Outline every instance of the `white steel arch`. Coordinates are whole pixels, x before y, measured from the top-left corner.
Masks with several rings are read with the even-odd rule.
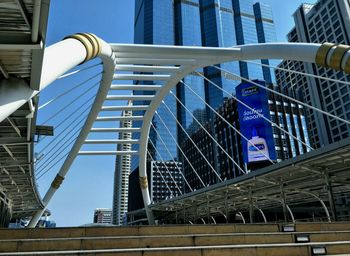
[[[148,191],[147,184],[146,160],[148,135],[151,127],[151,122],[155,112],[164,98],[169,93],[171,89],[177,85],[182,78],[199,68],[231,61],[259,59],[284,59],[308,62],[326,66],[337,67],[348,72],[350,61],[350,51],[343,51],[341,57],[333,57],[338,47],[327,43],[322,45],[318,44],[292,43],[272,43],[270,44],[247,45],[231,48],[186,47],[166,46],[122,45],[112,45],[113,50],[115,51],[118,57],[116,62],[130,64],[131,60],[136,64],[160,65],[175,64],[180,64],[180,66],[174,74],[168,77],[167,81],[156,94],[150,104],[144,116],[141,132],[139,154],[139,167],[140,183],[146,211],[147,211],[147,205],[151,203]],[[147,212],[149,221],[153,223],[151,213]],[[155,80],[161,80],[160,76],[154,75]],[[135,80],[141,80],[143,76],[138,76]],[[155,72],[160,72],[155,68],[150,68]],[[136,66],[134,71],[140,71]],[[149,77],[144,77],[148,80],[153,80]],[[154,59],[155,56],[159,58]]]
[[[115,63],[114,54],[109,45],[94,35],[92,34],[85,33],[83,34],[78,34],[68,37],[63,41],[52,46],[47,49],[48,53],[44,57],[44,65],[47,60],[50,70],[43,71],[43,76],[42,80],[45,87],[63,74],[72,68],[80,64],[96,57],[98,57],[102,59],[104,70],[99,89],[92,107],[87,119],[63,165],[53,181],[49,189],[43,199],[44,209],[39,211],[34,215],[29,224],[28,227],[35,227],[38,221],[42,215],[52,197],[63,181],[65,176],[74,160],[81,146],[84,142],[100,110],[108,92],[113,76]],[[66,59],[70,60],[72,58],[71,62],[67,66]],[[67,58],[67,53],[74,55],[70,58]],[[56,61],[55,65],[49,65],[51,63]]]
[[[149,194],[146,168],[147,150],[147,144],[152,118],[165,97],[186,75],[190,74],[199,68],[232,61],[263,59],[283,59],[309,62],[342,70],[350,73],[350,51],[345,51],[343,47],[331,44],[280,43],[249,45],[237,46],[229,48],[191,47],[144,45],[109,45],[90,34],[79,34],[60,42],[67,45],[74,44],[79,48],[80,54],[70,68],[79,63],[98,56],[103,60],[104,67],[103,78],[93,106],[82,130],[72,149],[43,200],[46,206],[62,182],[72,163],[77,155],[87,155],[134,154],[139,155],[139,166],[140,184],[149,223],[153,223],[152,213],[147,209],[151,202]],[[140,140],[132,143],[139,143],[139,151],[79,151],[83,144],[89,143],[86,139],[89,132],[117,132],[116,131],[140,132]],[[92,128],[93,123],[97,121],[104,122],[121,120],[135,120],[142,121],[142,127],[125,129],[111,128]],[[145,114],[141,116],[119,117],[98,117],[99,111],[113,110],[117,109],[126,110],[145,110]],[[138,100],[149,101],[149,105],[139,106],[119,106],[111,107],[103,106],[104,100],[112,100],[116,101],[125,100],[131,101]],[[156,95],[107,95],[109,90],[127,90],[142,91],[147,90],[156,91]],[[113,80],[150,81],[161,81],[165,84],[155,85],[125,85],[111,84]],[[58,70],[54,73],[63,73],[69,69],[65,63],[55,63]],[[126,141],[112,141],[103,140],[94,142],[94,144],[119,144],[126,143]],[[65,56],[64,47],[58,43],[53,53]],[[150,72],[154,74],[114,74],[115,71],[143,72]],[[41,210],[32,219],[30,226],[33,227],[42,214]],[[52,82],[56,77],[50,76],[42,80]],[[48,75],[47,71],[42,74]]]

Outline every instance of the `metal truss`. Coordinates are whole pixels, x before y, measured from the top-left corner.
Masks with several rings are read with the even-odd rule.
[[[0,188],[11,203],[12,218],[18,218],[30,216],[39,209],[43,207],[34,178],[34,144],[33,140],[36,127],[36,117],[35,113],[37,109],[38,97],[23,100],[19,105],[17,100],[11,102],[10,91],[16,94],[18,87],[35,89],[40,85],[41,69],[45,44],[47,20],[50,0],[5,0],[0,2],[0,115]],[[12,110],[12,104],[17,106]]]
[[[308,62],[343,70],[349,72],[350,53],[339,46],[328,44],[280,43],[236,46],[231,48],[190,47],[143,45],[127,45],[113,44],[109,45],[91,34],[76,34],[48,48],[43,63],[43,71],[41,79],[40,90],[44,88],[59,76],[82,62],[98,57],[103,61],[103,75],[99,90],[87,119],[76,141],[47,193],[43,199],[45,208],[55,192],[59,187],[74,160],[77,155],[139,155],[139,166],[140,184],[149,223],[153,223],[153,218],[149,206],[151,202],[149,194],[146,169],[147,145],[152,118],[163,100],[176,85],[186,76],[201,68],[227,62],[244,60],[267,59],[280,59],[302,61]],[[85,140],[90,132],[123,132],[138,133],[139,140]],[[80,151],[83,144],[127,144],[139,144],[138,151]],[[92,128],[94,122],[109,122],[111,121],[142,121],[142,128]],[[39,92],[26,88],[18,90],[10,100],[19,103],[3,114],[3,118],[17,109],[19,105],[35,96]],[[133,116],[98,116],[101,111],[127,111],[144,110],[143,115]],[[124,105],[119,101],[126,101],[130,102],[141,101],[149,103],[142,105]],[[43,211],[38,211],[31,221],[30,226],[35,226]],[[121,91],[130,90],[134,92],[130,94],[107,94],[111,91]],[[138,95],[137,91],[151,91],[156,93],[149,95]],[[151,81],[157,83],[150,85],[138,84],[142,81]],[[112,106],[104,105],[105,101],[120,102]],[[134,82],[128,85],[117,82],[125,80]],[[68,61],[66,57],[68,52],[71,56]]]

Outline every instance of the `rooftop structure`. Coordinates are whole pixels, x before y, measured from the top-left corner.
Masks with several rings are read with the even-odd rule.
[[[38,105],[38,97],[33,97],[28,102],[12,101],[7,92],[12,88],[14,93],[18,93],[17,89],[24,84],[35,90],[39,89],[46,34],[48,11],[51,2],[47,0],[38,1],[34,0],[17,1],[8,0],[0,2],[1,15],[0,21],[0,100],[2,104],[7,103],[18,104],[19,108],[10,115],[6,117],[6,111],[2,110],[2,114],[5,114],[6,118],[0,117],[0,191],[6,196],[2,202],[6,202],[3,209],[7,209],[7,217],[1,220],[0,226],[6,226],[10,218],[19,218],[31,216],[35,212],[44,207],[37,189],[34,173],[34,145],[35,135],[39,134],[36,124],[36,112]]]

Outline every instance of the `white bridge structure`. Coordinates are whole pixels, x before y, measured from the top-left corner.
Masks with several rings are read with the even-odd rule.
[[[37,88],[30,88],[25,82],[9,80],[0,86],[0,122],[4,121],[12,114],[61,76],[78,65],[96,58],[101,58],[103,70],[97,93],[82,127],[71,146],[70,150],[45,196],[42,200],[43,207],[35,214],[30,223],[30,227],[34,227],[63,181],[73,162],[78,155],[137,155],[139,159],[140,184],[149,223],[153,223],[151,202],[148,187],[146,164],[148,153],[149,133],[152,126],[152,120],[167,95],[173,94],[171,90],[179,84],[182,84],[191,90],[191,86],[182,81],[188,75],[195,74],[201,77],[215,87],[220,87],[196,70],[206,67],[213,67],[217,64],[235,61],[245,61],[261,59],[277,59],[303,61],[343,71],[350,74],[350,46],[337,45],[328,43],[320,44],[292,43],[277,43],[235,46],[231,48],[192,47],[178,46],[108,44],[93,34],[85,33],[80,33],[68,37],[61,41],[45,49],[42,65],[42,69],[40,83]],[[94,145],[103,144],[113,145],[138,144],[138,150],[106,151],[100,150],[84,151],[80,150],[84,144]],[[111,139],[87,140],[89,133],[111,134],[119,132],[136,134],[137,139]],[[111,128],[110,126],[95,128],[94,123],[103,123],[112,121],[142,121],[142,127],[129,127]],[[345,164],[349,157],[348,148],[341,150],[332,158],[334,163]],[[348,121],[302,102],[297,103],[343,122],[349,125]],[[116,116],[107,116],[100,113],[113,113],[113,111],[134,111],[144,115]],[[323,201],[310,191],[306,192],[292,191],[292,192],[311,195],[321,202],[325,209],[326,215],[330,215]],[[149,95],[137,95],[134,91],[151,91],[156,93]],[[299,167],[304,171],[309,168],[314,175],[322,172],[311,167]],[[132,105],[133,101],[148,101],[147,105]],[[153,81],[152,85],[137,84],[136,81]],[[297,140],[299,140],[282,127],[276,127]],[[122,84],[118,81],[130,80],[132,84]],[[256,110],[249,106],[244,106],[261,116]],[[114,105],[106,105],[105,101],[114,101]],[[344,192],[349,186],[345,184],[340,192]],[[230,158],[239,169],[245,174],[244,170]],[[280,186],[271,181],[267,184],[273,186]],[[242,80],[245,79],[235,74],[230,74]],[[228,74],[231,72],[215,67]],[[267,121],[274,125],[272,121],[262,116]],[[238,104],[244,104],[235,98]],[[215,109],[210,109],[217,115]],[[195,197],[200,192],[196,190]],[[130,104],[119,103],[124,101]],[[165,208],[172,207],[166,204]],[[242,136],[237,129],[238,134]]]

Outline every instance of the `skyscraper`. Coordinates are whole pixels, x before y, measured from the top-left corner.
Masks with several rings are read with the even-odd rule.
[[[201,18],[202,30],[203,46],[214,47],[231,47],[238,44],[236,36],[236,32],[234,18],[234,13],[232,4],[232,0],[216,1],[218,0],[200,0],[201,8]],[[224,75],[217,69],[210,67],[205,69],[204,73],[210,80],[218,85],[222,88],[230,93],[234,92],[234,87],[240,82],[237,80],[233,80],[227,79],[228,77]],[[205,87],[207,103],[214,108],[216,108],[220,106],[225,96],[221,90],[211,85],[210,83],[206,82]],[[235,73],[240,74],[239,65],[236,61],[235,63],[226,63],[221,65],[221,67]],[[209,117],[212,112],[208,112]],[[256,34],[256,30],[252,33]]]
[[[295,26],[288,34],[288,41],[293,42],[297,42],[320,43],[329,42],[341,44],[350,44],[350,4],[348,0],[320,0],[314,5],[308,4],[304,4],[299,7],[294,14]],[[294,73],[276,70],[276,77],[278,84],[287,87],[296,88],[304,92],[304,101],[309,104],[349,121],[350,117],[350,89],[348,85],[301,75]],[[335,119],[327,117],[309,109],[310,114],[308,122],[311,133],[311,140],[315,148],[320,147],[340,140],[349,136],[349,131],[350,127],[342,122]],[[284,61],[278,66],[282,68],[307,73],[314,75],[336,79],[350,82],[350,76],[342,72],[320,67],[313,64],[293,61]]]
[[[263,3],[258,2],[253,5],[256,24],[257,34],[259,44],[260,43],[275,42],[277,41],[275,29],[273,19],[273,14],[270,6]],[[267,83],[271,83],[275,82],[275,76],[274,72],[270,69],[262,66],[263,74],[263,78]],[[279,63],[275,60],[261,60],[261,63],[265,65],[276,65]]]
[[[175,45],[175,40],[174,1],[170,0],[135,0],[135,27],[134,42],[137,44],[148,44],[171,45]],[[168,132],[155,115],[153,120],[153,124],[157,129],[156,133],[152,128],[150,132],[150,138],[152,139],[156,149],[153,153],[154,160],[172,160],[166,148],[157,138],[158,136],[162,137],[172,155],[176,157],[177,153],[177,149],[173,140],[169,137]],[[177,115],[176,101],[174,97],[169,95],[163,100],[175,116]],[[177,135],[177,124],[175,120],[169,117],[167,121],[167,126],[171,133],[176,137]],[[158,113],[162,116],[168,116],[169,114],[167,108],[162,106],[158,109]],[[133,157],[132,168],[134,170],[138,163],[137,159]],[[144,91],[138,93],[145,94],[154,94],[155,92]],[[154,82],[138,81],[139,84],[149,84]],[[140,123],[135,122],[134,126],[140,125]],[[144,104],[144,102],[136,102],[136,104]],[[176,94],[176,89],[172,91]]]
[[[182,165],[180,162],[168,161],[155,161],[149,160],[147,163],[147,168],[148,182],[150,193],[150,197],[152,202],[156,203],[164,200],[169,198],[176,197],[182,193],[186,185],[184,184],[181,173],[182,171]],[[139,186],[139,180],[138,167],[135,171],[130,174],[129,179],[130,187],[133,187],[135,189],[129,191],[129,195],[128,212],[132,211],[139,210],[143,208],[142,195],[141,190]]]
[[[197,46],[202,46],[202,41],[200,17],[200,9],[199,0],[195,0],[191,1],[174,1],[175,27],[175,41],[176,45]],[[178,98],[180,99],[182,104],[189,110],[190,110],[197,119],[202,122],[206,122],[205,104],[197,99],[195,94],[190,91],[187,87],[182,84],[178,84],[177,91]],[[191,135],[199,126],[193,119],[191,115],[187,112],[185,108],[179,104],[177,105],[178,117],[181,124]],[[190,85],[193,90],[203,98],[205,98],[204,85],[203,78],[194,75],[190,75],[184,78],[184,83]],[[178,127],[179,138],[183,138],[184,133],[181,127]]]
[[[128,200],[129,180],[129,176],[131,169],[131,155],[118,155],[116,158],[116,162],[114,180],[113,206],[113,211],[112,220],[113,224],[118,225],[122,225],[124,216],[128,209]],[[130,132],[123,132],[119,134],[119,140],[130,140],[132,136]],[[120,122],[120,128],[132,128],[132,120],[125,120]],[[127,151],[131,149],[131,144],[119,144],[117,147],[117,151]],[[132,116],[132,111],[128,110],[123,112],[121,116]],[[129,106],[131,103],[129,101]]]
[[[111,224],[112,222],[112,209],[106,208],[96,208],[94,211],[93,223],[107,224]]]
[[[263,43],[276,41],[276,37],[271,8],[267,5],[259,3],[253,4],[251,0],[201,0],[202,37],[204,46],[220,47],[231,47],[237,45]],[[265,68],[261,68],[255,64],[244,62],[233,62],[219,65],[224,69],[227,70],[247,79],[262,79],[268,82],[274,82],[274,74]],[[227,92],[233,94],[235,93],[235,87],[241,82],[239,78],[225,74],[214,68],[206,68],[206,76],[219,85]],[[228,97],[228,95],[207,83],[206,88],[207,101],[211,106],[215,108],[221,105],[224,97]],[[260,60],[265,64],[269,64],[269,60]]]
[[[146,44],[184,45],[199,46],[230,47],[237,45],[276,41],[271,9],[266,5],[258,4],[253,5],[252,0],[135,0],[135,28],[134,43]],[[178,159],[176,144],[169,135],[167,130],[156,115],[152,121],[158,132],[151,131],[150,137],[158,152],[154,152],[154,160],[165,160],[173,160],[163,144],[158,139],[159,135],[163,138],[172,155]],[[205,98],[207,103],[215,108],[220,106],[227,95],[220,90],[203,81],[200,76],[190,75],[185,78],[184,82],[192,87],[201,97]],[[249,79],[264,79],[269,82],[274,79],[270,71],[253,64],[233,62],[219,65],[223,68]],[[186,87],[180,84],[174,92],[181,101],[201,122],[205,122],[210,111],[205,112],[205,104],[201,103]],[[198,72],[204,72],[205,76],[220,86],[230,94],[234,94],[236,86],[241,82],[239,78],[225,74],[217,69],[208,67]],[[169,95],[164,100],[166,104],[177,117],[183,127],[190,132],[195,132],[196,126],[192,118],[184,108],[179,106],[173,96]],[[170,115],[165,107],[161,106],[158,110],[160,116],[169,116],[166,121],[166,125],[172,134],[179,139],[184,135],[182,129]],[[132,170],[136,167],[137,161],[133,161]],[[138,83],[147,83],[142,80]],[[267,59],[263,63],[268,64]],[[140,92],[144,94],[151,92]]]

